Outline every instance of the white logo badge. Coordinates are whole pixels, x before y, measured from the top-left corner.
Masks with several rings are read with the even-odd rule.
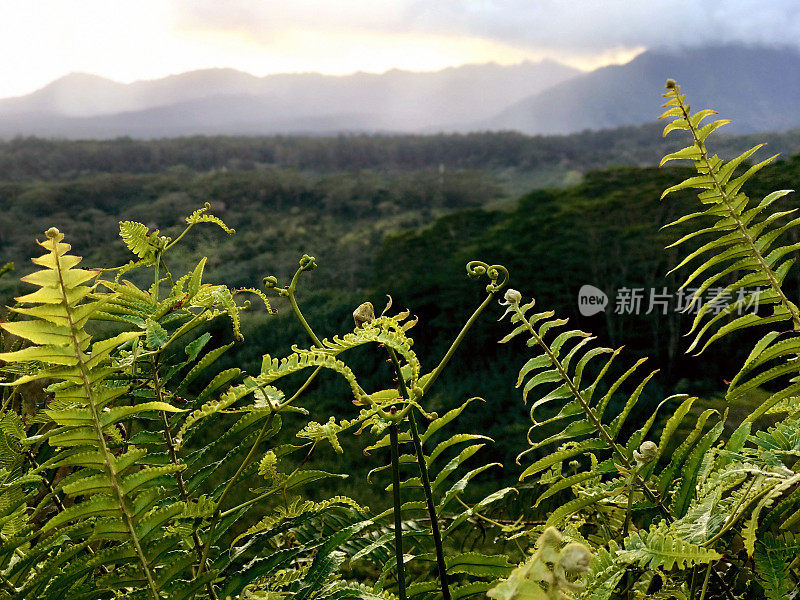
[[[580,314],[588,317],[604,311],[608,304],[608,297],[604,292],[596,287],[587,284],[581,287],[578,294],[578,306]]]

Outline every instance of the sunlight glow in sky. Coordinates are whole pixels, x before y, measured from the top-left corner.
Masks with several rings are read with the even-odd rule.
[[[261,76],[272,73],[316,71],[327,74],[346,74],[358,71],[381,72],[394,68],[428,71],[469,63],[495,62],[505,64],[549,58],[586,70],[613,63],[625,63],[650,46],[715,42],[800,43],[800,3],[796,0],[583,0],[285,0],[0,0],[0,97],[26,94],[70,72],[88,72],[123,82],[155,78],[201,68],[231,67]]]
[[[5,0],[0,25],[0,55],[5,57],[0,68],[0,97],[26,94],[70,72],[88,72],[122,82],[155,78],[201,68],[231,67],[261,76],[273,73],[314,71],[337,75],[363,71],[380,73],[393,68],[421,71],[430,71],[461,64],[491,62],[510,64],[549,57],[582,69],[590,69],[605,64],[626,62],[643,49],[620,47],[597,53],[555,52],[551,49],[508,44],[481,36],[381,28],[371,30],[360,24],[351,29],[341,22],[329,27],[314,27],[314,23],[297,19],[297,24],[257,36],[253,31],[182,18],[181,6],[161,0],[81,0],[47,0],[27,1]]]

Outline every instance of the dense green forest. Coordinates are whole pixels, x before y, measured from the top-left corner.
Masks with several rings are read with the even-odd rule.
[[[314,254],[320,267],[313,274],[313,293],[303,301],[310,321],[327,331],[346,331],[354,307],[367,299],[382,307],[387,295],[420,318],[421,359],[432,361],[443,353],[480,295],[464,273],[464,264],[473,257],[508,266],[515,287],[535,291],[537,298],[611,346],[624,345],[634,356],[648,356],[661,370],[657,383],[665,389],[692,389],[703,393],[709,403],[724,390],[731,366],[743,358],[738,344],[723,342],[709,351],[710,361],[702,365],[684,353],[688,344],[681,336],[692,316],[679,314],[673,300],[665,316],[660,308],[647,314],[650,290],[675,294],[680,284],[667,274],[676,254],[663,251],[672,234],[658,230],[684,209],[689,193],[667,203],[658,200],[661,191],[686,173],[677,168],[623,167],[585,171],[582,182],[567,188],[535,190],[514,199],[494,169],[417,169],[419,157],[405,163],[403,170],[382,168],[324,172],[336,166],[322,158],[337,145],[383,144],[401,157],[403,145],[454,145],[441,159],[479,166],[472,143],[483,137],[442,136],[433,138],[339,138],[333,139],[205,140],[213,151],[204,159],[203,144],[193,140],[90,142],[37,142],[41,149],[63,148],[65,157],[83,145],[98,162],[108,149],[129,147],[135,156],[173,148],[182,166],[149,165],[127,174],[108,164],[110,172],[32,181],[6,181],[0,185],[0,259],[14,262],[19,273],[28,273],[37,235],[55,223],[70,236],[74,248],[93,265],[111,266],[124,263],[128,252],[116,232],[120,220],[136,220],[172,236],[181,226],[181,217],[206,202],[237,232],[235,236],[203,231],[173,252],[178,270],[188,267],[202,247],[209,256],[206,274],[233,287],[258,286],[265,275],[288,276],[301,253]],[[461,361],[445,375],[432,402],[480,394],[489,404],[466,415],[469,425],[516,442],[492,448],[499,461],[510,463],[524,444],[519,420],[523,413],[510,382],[514,368],[507,360],[513,350],[496,345],[491,325],[478,324],[462,352]],[[243,332],[259,339],[227,360],[256,370],[262,353],[287,338],[299,343],[305,335],[277,298],[277,316],[244,315]],[[229,161],[230,154],[268,142],[278,147],[317,148],[316,162],[298,164],[320,168],[314,171],[279,167],[194,170],[182,162],[202,167]],[[764,195],[779,182],[788,187],[800,187],[800,155],[764,168],[751,183],[754,196]],[[611,304],[598,315],[584,317],[578,312],[577,293],[587,283],[607,292]],[[643,289],[641,315],[615,314],[614,295],[622,287]],[[331,410],[337,381],[319,383],[319,415]],[[14,277],[0,279],[0,289],[6,298],[21,291]],[[483,148],[490,160],[511,161],[501,150]],[[496,136],[499,142],[527,139],[511,134]],[[800,277],[785,283],[800,291]],[[650,138],[651,153],[660,147]],[[649,135],[651,127],[634,131]]]

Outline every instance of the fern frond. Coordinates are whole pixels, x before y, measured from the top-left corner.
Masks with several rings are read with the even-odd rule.
[[[49,519],[42,529],[43,533],[60,527],[75,519],[84,519],[91,516],[112,520],[120,526],[109,539],[119,539],[120,534],[134,549],[146,586],[155,600],[159,595],[141,531],[141,510],[156,500],[150,493],[137,490],[151,475],[158,476],[162,472],[149,469],[126,476],[128,468],[115,457],[106,440],[118,414],[103,412],[108,402],[126,392],[125,388],[109,387],[106,381],[116,370],[110,362],[110,355],[119,345],[139,337],[140,333],[128,332],[90,345],[90,337],[82,327],[98,306],[99,302],[81,303],[92,290],[83,284],[93,277],[94,273],[75,268],[81,259],[68,254],[70,246],[62,242],[63,234],[53,227],[47,233],[47,240],[39,243],[48,253],[33,262],[45,268],[28,276],[24,279],[40,288],[18,301],[37,305],[26,312],[37,320],[2,325],[34,343],[25,351],[0,354],[0,359],[10,362],[30,360],[32,356],[53,356],[55,367],[46,367],[37,373],[17,379],[16,384],[45,376],[65,383],[56,390],[56,398],[65,406],[73,406],[71,414],[54,411],[58,427],[48,440],[53,447],[76,448],[94,454],[100,467],[82,467],[80,462],[72,463],[70,451],[62,455],[62,462],[84,469],[83,479],[66,488],[87,498]],[[94,535],[101,539],[106,538],[101,529],[95,528]]]
[[[592,335],[581,331],[569,330],[553,333],[567,324],[567,320],[554,318],[551,310],[533,314],[535,300],[521,306],[520,293],[510,289],[506,295],[507,313],[515,329],[501,343],[524,333],[529,336],[528,344],[540,353],[524,365],[518,378],[518,387],[523,385],[523,398],[538,386],[547,386],[531,404],[532,427],[528,431],[529,448],[517,457],[518,464],[523,456],[556,443],[556,449],[526,467],[520,476],[521,481],[551,468],[560,469],[562,464],[571,461],[581,464],[587,461],[596,466],[598,453],[607,453],[614,462],[604,463],[609,469],[591,472],[601,476],[615,472],[629,475],[636,488],[667,517],[669,511],[647,481],[648,469],[641,471],[635,454],[655,421],[654,414],[624,445],[617,441],[627,419],[636,406],[644,388],[655,372],[645,375],[634,390],[628,395],[623,408],[609,423],[604,421],[604,414],[613,397],[644,362],[640,361],[608,384],[608,390],[602,398],[595,398],[595,392],[620,351],[591,347]],[[592,505],[591,496],[583,495],[563,508],[552,523],[557,524],[578,510]],[[594,379],[588,382],[584,381],[584,372],[591,360],[604,355],[608,355]],[[578,477],[577,472],[570,485],[564,484],[548,495],[591,481],[594,477]],[[540,440],[534,438],[540,429],[558,424],[559,430]],[[538,421],[536,412],[552,405],[550,417]],[[657,450],[649,459],[653,464],[660,454]],[[667,433],[679,424],[674,420]]]
[[[754,558],[756,573],[758,577],[758,581],[768,600],[782,600],[789,597],[791,592],[796,589],[796,584],[790,570],[790,565],[800,553],[800,538],[792,534],[784,534],[780,536],[775,536],[769,533],[764,533],[757,543]]]
[[[668,571],[674,568],[686,569],[696,565],[705,564],[719,559],[723,556],[714,550],[702,547],[685,541],[676,536],[663,521],[650,527],[647,532],[635,532],[624,540],[624,550],[619,553],[619,558],[624,561],[637,562],[641,567],[654,569],[659,568]]]
[[[352,370],[343,362],[335,358],[329,353],[318,349],[306,350],[296,349],[294,353],[287,357],[279,360],[267,355],[263,356],[261,373],[253,379],[255,384],[259,386],[266,386],[286,376],[308,368],[321,367],[337,372],[343,376],[348,383],[356,400],[362,400],[363,393]]]
[[[698,175],[665,190],[662,198],[677,190],[700,189],[698,198],[706,209],[681,218],[669,225],[676,225],[699,217],[713,224],[683,237],[672,245],[679,245],[704,235],[713,236],[679,263],[677,269],[697,260],[702,261],[686,279],[682,287],[693,286],[692,300],[687,309],[697,312],[691,330],[695,336],[688,350],[700,354],[713,342],[737,331],[756,326],[783,324],[790,332],[769,332],[756,346],[741,369],[732,380],[727,396],[730,401],[757,387],[767,385],[779,378],[789,378],[797,373],[796,355],[799,345],[797,332],[800,328],[800,309],[782,289],[782,284],[794,262],[794,256],[800,244],[782,242],[786,233],[800,225],[794,210],[776,211],[772,207],[792,190],[773,191],[759,202],[752,202],[742,191],[743,186],[761,169],[774,160],[774,156],[746,168],[741,175],[735,176],[737,171],[761,146],[757,146],[727,162],[709,152],[706,146],[707,135],[728,121],[718,120],[701,127],[700,122],[715,111],[705,110],[692,114],[679,87],[671,81],[662,118],[676,118],[664,129],[664,136],[674,130],[686,130],[692,137],[693,145],[666,156],[661,163],[679,159],[692,159]],[[779,396],[764,405],[764,412],[785,398]],[[770,308],[770,313],[761,315],[752,310],[753,306]]]
[[[215,224],[228,234],[231,235],[235,234],[235,230],[229,227],[219,218],[206,212],[212,207],[208,202],[204,206],[196,210],[186,218],[186,223],[190,226],[200,223],[206,222]]]
[[[148,227],[141,223],[129,221],[123,221],[119,223],[119,234],[130,251],[145,262],[144,264],[150,264],[159,248],[159,243],[158,229],[151,234]]]
[[[189,301],[189,305],[209,310],[219,307],[230,318],[233,328],[233,333],[237,340],[244,340],[240,330],[240,318],[239,314],[240,308],[234,301],[232,292],[224,285],[213,286],[207,285],[202,285],[197,292]]]
[[[406,377],[408,384],[412,389],[419,376],[421,368],[418,358],[411,348],[413,341],[407,336],[405,332],[411,322],[402,323],[408,315],[402,313],[394,317],[386,316],[381,316],[343,336],[334,336],[333,340],[322,339],[323,349],[334,357],[345,351],[366,344],[382,344],[394,350],[411,368],[410,376]]]

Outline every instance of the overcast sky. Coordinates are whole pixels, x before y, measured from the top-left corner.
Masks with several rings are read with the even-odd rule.
[[[82,71],[125,82],[209,67],[232,67],[259,75],[281,72],[315,71],[339,75],[359,71],[382,72],[389,69],[434,70],[454,65],[494,61],[506,64],[549,57],[583,69],[629,60],[646,48],[733,42],[800,45],[800,0],[186,0],[0,0],[0,97],[28,93],[69,72]]]

